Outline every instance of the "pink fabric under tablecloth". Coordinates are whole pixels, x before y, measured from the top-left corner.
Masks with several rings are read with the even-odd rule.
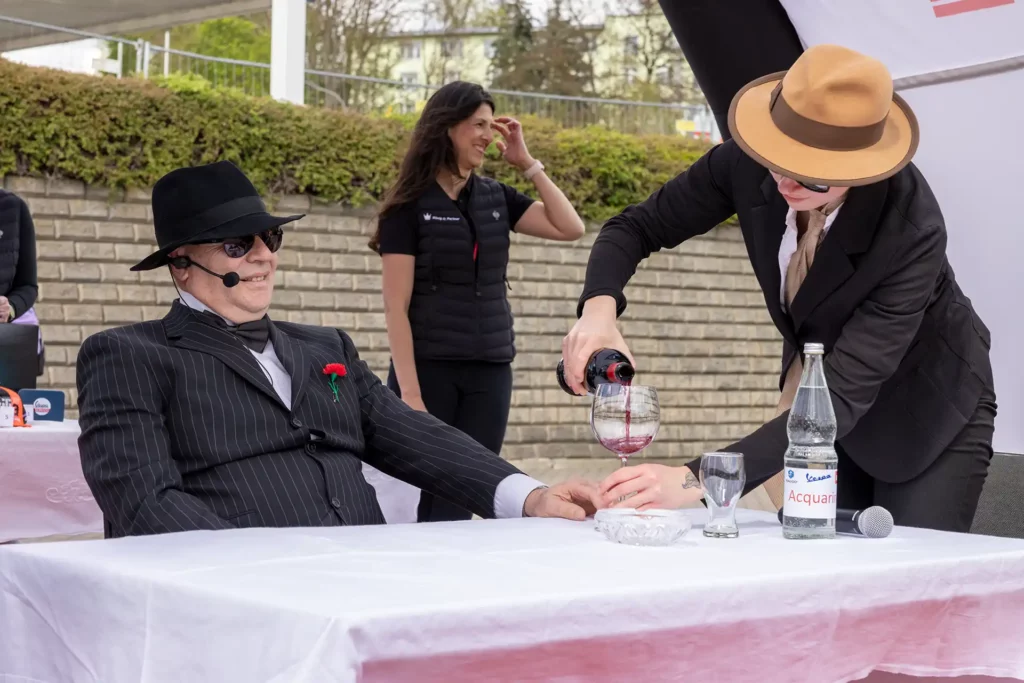
[[[68,420],[62,423],[37,422],[30,427],[0,429],[0,543],[23,539],[59,535],[74,535],[103,532],[102,515],[83,477],[77,441],[80,431],[76,420]]]

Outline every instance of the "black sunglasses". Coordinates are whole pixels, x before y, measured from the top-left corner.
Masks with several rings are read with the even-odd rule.
[[[283,230],[279,228],[272,228],[256,234],[241,237],[200,241],[195,244],[221,244],[226,255],[231,258],[241,258],[250,252],[255,244],[255,240],[258,236],[272,253],[279,250],[283,241]]]
[[[796,181],[799,185],[813,192],[818,193],[827,193],[831,189],[830,186],[825,185],[821,185],[806,183],[800,181]]]

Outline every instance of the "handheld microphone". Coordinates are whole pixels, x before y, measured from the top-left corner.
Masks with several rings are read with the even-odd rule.
[[[870,538],[885,538],[890,534],[894,526],[894,521],[890,512],[881,506],[872,506],[863,510],[836,509],[836,532],[840,533],[864,536]],[[778,518],[781,525],[784,515],[784,509],[779,509]]]
[[[240,277],[236,272],[232,271],[222,275],[214,272],[195,262],[185,255],[171,259],[171,264],[179,268],[186,268],[190,266],[194,266],[207,273],[222,280],[224,286],[230,288],[236,286],[240,281]]]

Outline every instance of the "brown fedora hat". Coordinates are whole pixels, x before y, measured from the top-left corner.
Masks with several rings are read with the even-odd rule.
[[[728,124],[733,137],[744,152],[766,167],[801,182],[835,186],[855,186],[873,183],[895,174],[909,163],[917,149],[919,138],[918,122],[908,104],[894,92],[892,78],[887,68],[879,61],[842,46],[822,44],[808,48],[789,69],[754,80],[737,93],[730,106]]]

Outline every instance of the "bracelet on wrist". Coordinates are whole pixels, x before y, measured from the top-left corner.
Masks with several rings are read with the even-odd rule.
[[[524,175],[527,180],[531,180],[534,176],[543,171],[545,167],[544,167],[543,163],[536,159],[531,166],[524,170]]]

